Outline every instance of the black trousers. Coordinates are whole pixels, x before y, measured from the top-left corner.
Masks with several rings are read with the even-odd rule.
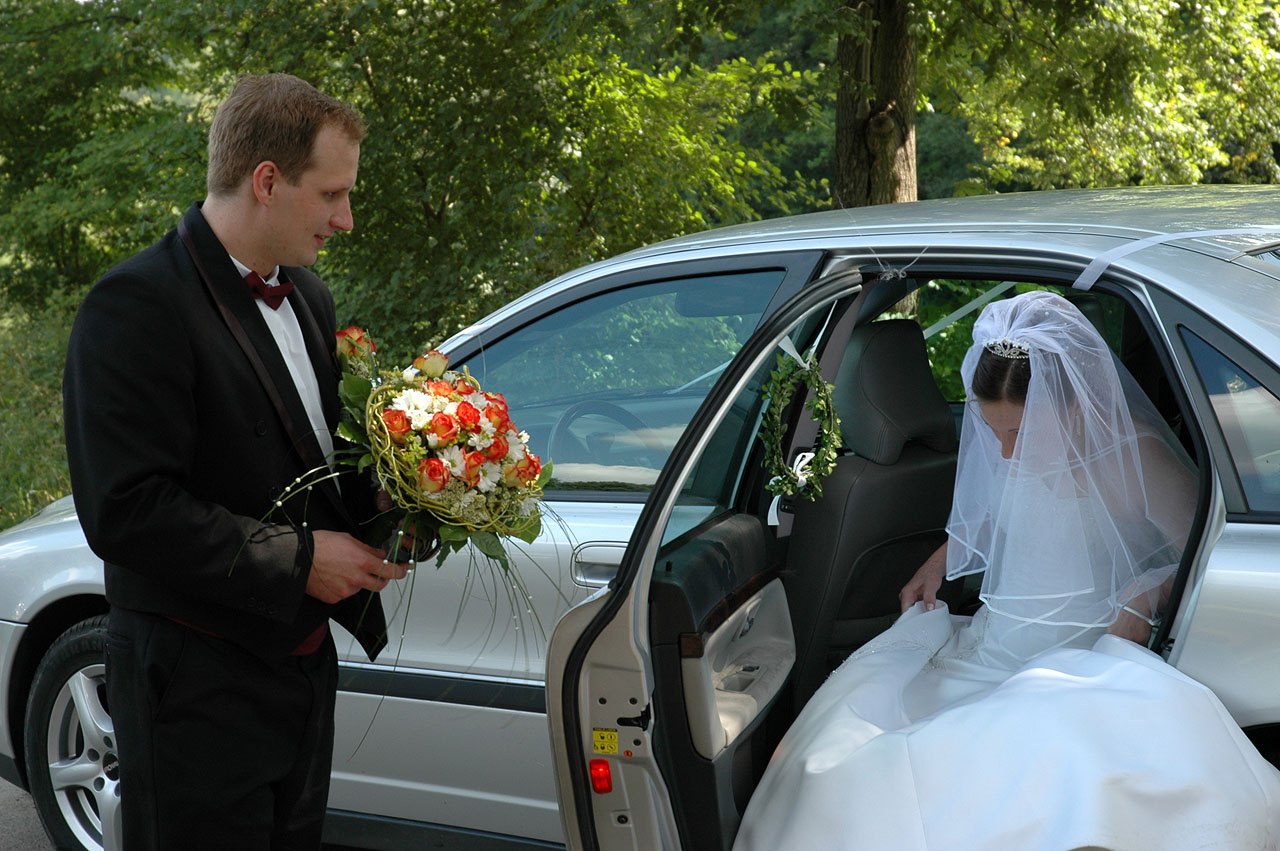
[[[319,850],[332,758],[337,666],[332,636],[326,638],[320,649],[308,656],[265,660],[233,644],[155,615],[113,608],[109,620],[106,661],[107,694],[119,750],[122,829],[124,851],[258,851]]]

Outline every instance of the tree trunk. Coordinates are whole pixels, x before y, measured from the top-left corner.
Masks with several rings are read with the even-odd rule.
[[[907,0],[844,0],[839,12],[852,18],[841,30],[837,43],[838,89],[836,99],[836,157],[833,193],[836,207],[849,207],[917,200],[915,125],[917,45],[911,30]]]

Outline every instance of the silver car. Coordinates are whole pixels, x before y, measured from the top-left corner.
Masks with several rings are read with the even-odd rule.
[[[813,281],[748,340],[685,430],[641,513],[613,584],[560,619],[548,654],[547,703],[569,848],[729,849],[769,756],[805,702],[835,665],[897,618],[899,590],[943,539],[955,470],[954,366],[981,305],[1033,287],[1057,290],[1091,319],[1155,404],[1198,466],[1199,492],[1195,522],[1165,616],[1151,637],[1151,647],[1178,669],[1209,687],[1270,762],[1280,760],[1280,253],[1280,188],[1207,186],[1025,194],[940,201],[832,213],[719,231],[655,247],[652,253],[734,258],[818,250],[822,256]],[[845,448],[816,501],[771,498],[759,438],[768,376],[779,358],[814,352],[834,390]],[[811,418],[793,403],[783,449],[792,457],[815,442]],[[942,591],[953,612],[976,606],[975,589],[961,582]]]
[[[531,604],[460,560],[437,570],[425,566],[383,596],[393,616],[390,648],[371,666],[345,636],[327,839],[359,846],[729,848],[747,800],[782,732],[831,666],[894,620],[900,584],[941,539],[955,459],[903,448],[908,464],[882,463],[851,446],[819,502],[774,500],[767,492],[759,434],[766,377],[783,338],[820,356],[828,381],[844,384],[840,361],[859,328],[900,315],[917,321],[927,380],[901,390],[958,410],[956,347],[984,301],[1031,287],[1059,288],[1096,322],[1197,460],[1201,478],[1199,516],[1167,618],[1152,643],[1172,664],[1213,688],[1261,749],[1274,757],[1280,710],[1280,571],[1268,557],[1280,512],[1280,220],[1280,190],[1263,187],[1198,187],[992,196],[833,212],[728,228],[658,244],[566,275],[512,303],[441,347],[491,389],[507,394],[513,419],[556,466],[542,539],[515,556]],[[118,848],[112,722],[102,699],[102,575],[65,500],[0,536],[0,774],[31,789],[46,825],[61,847]],[[812,444],[814,429],[798,404],[788,411],[788,458]],[[839,414],[848,423],[871,422],[876,413],[847,393]],[[893,381],[903,364],[892,359],[880,368]],[[846,482],[875,481],[870,495]],[[961,603],[972,589],[947,589]]]

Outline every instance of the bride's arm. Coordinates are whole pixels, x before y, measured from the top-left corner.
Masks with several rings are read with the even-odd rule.
[[[933,610],[936,606],[936,595],[942,583],[946,568],[947,543],[945,541],[921,566],[900,592],[901,611],[907,611],[916,601],[924,600],[926,610]]]
[[[1147,515],[1181,552],[1185,546],[1196,507],[1196,482],[1194,472],[1170,451],[1163,441],[1155,437],[1143,437],[1139,442],[1142,464]],[[1137,596],[1121,610],[1108,632],[1141,644],[1147,644],[1157,615],[1170,595],[1175,573],[1171,571],[1169,577],[1150,593]]]

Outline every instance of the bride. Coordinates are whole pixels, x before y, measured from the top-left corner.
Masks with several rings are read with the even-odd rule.
[[[814,695],[781,742],[749,804],[734,847],[738,851],[793,848],[903,849],[1276,848],[1280,842],[1280,774],[1258,754],[1215,696],[1143,646],[1162,611],[1195,509],[1195,480],[1190,461],[1149,402],[1088,321],[1066,300],[1045,291],[988,304],[977,321],[962,372],[968,391],[948,539],[902,590],[903,614],[894,626],[850,656]],[[982,606],[972,618],[951,615],[935,598],[942,581],[980,572]]]

